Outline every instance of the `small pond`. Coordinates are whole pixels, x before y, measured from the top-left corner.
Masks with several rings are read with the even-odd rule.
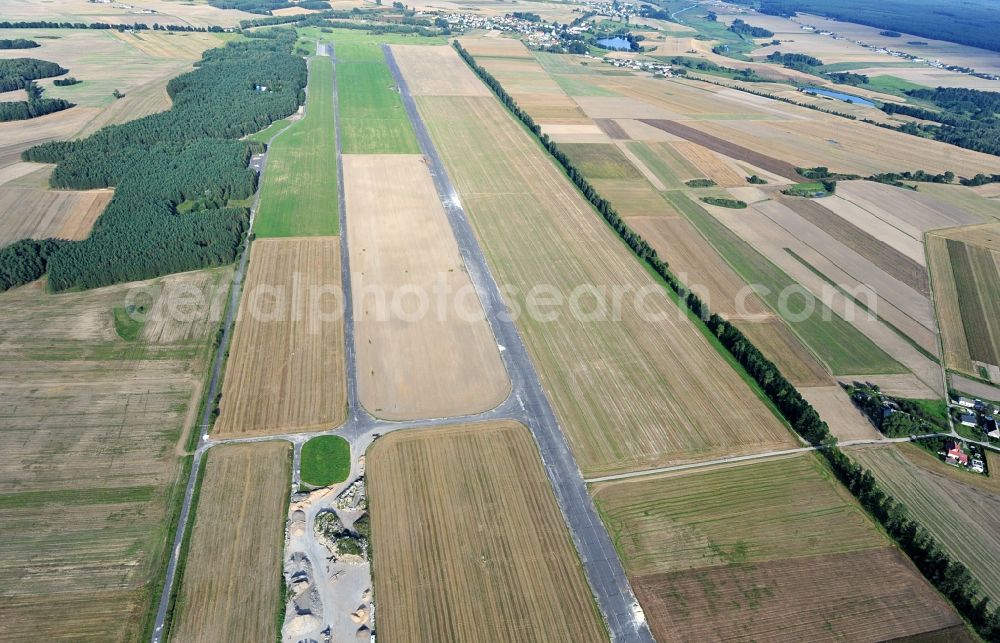
[[[822,88],[806,86],[801,88],[803,92],[819,95],[849,103],[872,107],[876,106],[874,102],[855,96]]]
[[[604,48],[616,50],[631,50],[631,44],[627,39],[620,37],[616,37],[612,38],[607,38],[596,40],[597,44]]]

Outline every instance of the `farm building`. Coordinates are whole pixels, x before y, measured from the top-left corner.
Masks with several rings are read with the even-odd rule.
[[[972,399],[965,397],[958,397],[956,402],[958,406],[961,406],[967,408],[975,408],[975,403]]]
[[[957,441],[948,441],[946,444],[945,462],[957,466],[968,466],[968,455],[963,451],[961,443]]]
[[[961,424],[965,426],[974,427],[978,426],[977,417],[975,414],[967,413],[961,415],[959,419]]]

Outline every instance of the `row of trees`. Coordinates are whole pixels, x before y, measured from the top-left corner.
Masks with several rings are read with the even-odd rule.
[[[53,187],[78,189],[116,186],[115,194],[86,240],[66,243],[44,258],[51,290],[90,288],[226,263],[235,260],[250,221],[247,209],[225,207],[230,200],[249,198],[256,188],[256,175],[248,166],[250,156],[261,146],[236,140],[295,112],[301,102],[307,74],[304,60],[289,54],[297,36],[292,30],[275,30],[204,53],[195,70],[172,79],[166,88],[173,101],[172,109],[120,125],[109,126],[82,140],[46,143],[24,151],[23,159],[57,164],[50,180]],[[177,207],[195,200],[202,210],[180,214]],[[3,264],[0,254],[0,270],[11,269]]]
[[[159,30],[175,32],[207,32],[220,33],[226,30],[220,26],[198,27],[187,25],[160,25],[155,23],[151,26],[144,23],[111,23],[95,22],[91,23],[73,22],[31,21],[0,21],[0,29],[78,29],[109,30],[113,29],[122,32],[129,30]]]
[[[23,49],[36,48],[40,46],[36,41],[28,39],[19,38],[15,39],[0,39],[0,50]]]
[[[0,92],[6,92],[26,88],[31,81],[39,79],[57,76],[67,73],[69,71],[53,62],[30,58],[15,58],[11,59],[0,59]]]
[[[0,122],[20,120],[25,120],[64,110],[76,105],[64,99],[58,99],[41,98],[40,89],[35,85],[28,85],[28,101],[10,101],[0,102]],[[33,88],[40,92],[33,92]]]
[[[683,303],[705,323],[721,344],[748,373],[795,431],[811,444],[824,447],[821,451],[837,474],[875,519],[883,524],[931,582],[949,598],[960,612],[973,623],[979,633],[989,640],[1000,639],[1000,614],[981,593],[965,567],[949,557],[929,533],[906,516],[905,509],[880,488],[871,473],[854,462],[836,446],[836,440],[816,411],[781,373],[737,327],[711,311],[697,295],[688,291],[669,270],[668,266],[642,237],[628,226],[609,203],[599,194],[570,160],[503,88],[457,41],[453,46],[470,67],[491,89],[502,103],[530,130],[564,170],[577,187],[635,254],[662,278]]]

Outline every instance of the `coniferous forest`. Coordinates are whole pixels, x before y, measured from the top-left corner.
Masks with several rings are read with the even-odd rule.
[[[303,101],[307,72],[304,60],[290,54],[295,41],[294,31],[272,30],[253,38],[205,52],[195,71],[173,78],[166,88],[174,104],[170,110],[119,125],[107,127],[82,140],[46,143],[24,151],[24,160],[57,164],[50,180],[52,187],[78,189],[116,187],[115,195],[85,241],[63,243],[50,253],[36,253],[36,275],[17,271],[21,284],[48,272],[50,289],[55,291],[95,287],[228,263],[236,258],[250,219],[246,208],[225,207],[231,199],[243,199],[253,194],[257,177],[247,164],[257,145],[236,140],[295,112]],[[13,272],[4,262],[23,255],[0,250],[0,275]],[[185,202],[198,204],[196,208],[177,208]],[[17,284],[0,283],[0,289]]]

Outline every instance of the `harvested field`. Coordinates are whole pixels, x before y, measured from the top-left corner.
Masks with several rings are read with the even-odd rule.
[[[24,238],[46,238],[51,237],[78,240],[88,237],[95,220],[103,211],[113,194],[113,190],[61,191],[5,186],[0,188],[0,247]]]
[[[372,414],[394,420],[455,416],[487,410],[499,404],[509,393],[510,387],[496,343],[468,275],[424,158],[418,155],[344,155],[344,173],[347,208],[352,223],[349,228],[360,400]],[[420,296],[428,297],[435,292],[434,306],[421,309]]]
[[[284,527],[291,472],[291,445],[283,441],[259,444],[223,445],[212,448],[207,454],[204,476],[178,596],[171,636],[175,641],[265,641],[275,637],[275,620],[280,608]]]
[[[51,20],[78,22],[95,22],[128,23],[142,20],[130,5],[105,3],[92,3],[87,0],[62,0],[57,4],[27,0],[8,0],[5,4],[5,19],[22,21]],[[259,15],[236,10],[222,10],[200,2],[178,2],[171,0],[143,0],[142,9],[153,9],[156,13],[155,19],[162,25],[170,24],[204,26],[237,26],[240,20],[258,18]]]
[[[838,385],[815,387],[799,387],[799,391],[808,402],[814,407],[821,417],[829,426],[831,433],[841,441],[863,439],[878,439],[882,436],[861,411],[856,408],[845,391]]]
[[[991,385],[954,374],[950,374],[950,382],[953,387],[964,393],[985,399],[1000,400],[1000,386]],[[995,471],[998,469],[991,469]]]
[[[164,83],[170,78],[191,69],[191,64],[200,59],[203,51],[224,44],[220,35],[205,33],[179,33],[173,34],[146,32],[141,34],[121,33],[115,30],[21,29],[0,29],[0,38],[37,38],[42,47],[32,50],[31,56],[55,62],[68,69],[70,74],[84,82],[76,85],[61,87],[53,85],[55,79],[45,79],[39,82],[48,97],[67,99],[79,106],[111,109],[121,116],[114,123],[144,115],[141,110],[131,111],[144,101],[128,98],[134,92],[141,92],[151,84]],[[2,50],[0,59],[26,55],[15,50]],[[161,89],[160,110],[169,108],[169,99]],[[127,97],[117,101],[111,93],[117,88]],[[4,19],[10,18],[5,6]]]
[[[0,558],[0,620],[5,640],[88,640],[117,641],[141,639],[151,603],[160,590],[160,572],[168,547],[170,518],[187,476],[176,449],[193,425],[213,340],[221,316],[232,272],[229,268],[197,272],[75,293],[48,295],[39,282],[0,294]],[[126,305],[131,296],[150,311],[135,340],[125,341],[116,334],[113,310]],[[177,304],[180,291],[189,303],[191,291],[199,293],[206,305]],[[72,618],[54,619],[49,609],[65,610]],[[175,314],[165,314],[170,301]]]
[[[694,472],[677,472],[592,486],[596,505],[611,534],[655,636],[662,641],[702,640],[706,638],[797,641],[854,639],[879,640],[961,625],[961,620],[885,538],[816,454],[804,453],[756,462],[732,464]]]
[[[825,165],[837,171],[867,175],[878,172],[890,172],[913,166],[915,159],[920,159],[920,167],[929,172],[952,171],[961,176],[970,176],[996,168],[995,157],[959,148],[952,145],[885,129],[877,126],[795,106],[787,105],[791,113],[803,117],[789,120],[738,119],[685,121],[686,125],[714,138],[751,150],[767,150],[769,158],[780,159],[792,166],[807,167]],[[794,180],[795,174],[776,173]],[[739,156],[728,154],[742,161]],[[770,171],[768,166],[759,166]]]
[[[492,57],[533,59],[533,55],[520,40],[505,38],[462,38],[459,43],[474,56],[488,58]],[[419,56],[431,55],[420,52]]]
[[[928,295],[921,293],[887,273],[882,267],[894,254],[886,247],[882,247],[883,255],[875,257],[877,263],[860,253],[866,249],[860,240],[856,243],[841,241],[798,214],[787,201],[773,200],[751,206],[761,216],[755,220],[757,232],[778,239],[785,233],[796,242],[786,243],[785,247],[814,273],[818,272],[828,284],[832,282],[844,290],[860,293],[854,296],[864,301],[878,300],[871,304],[881,317],[889,321],[930,351],[936,351],[937,340],[933,335],[935,327],[933,308]],[[909,275],[924,270],[918,264]]]
[[[908,509],[911,515],[934,535],[948,552],[965,564],[993,601],[1000,600],[1000,570],[992,563],[1000,554],[1000,486],[996,481],[997,471],[993,469],[990,478],[964,472],[945,464],[915,444],[902,444],[897,446],[870,448],[851,448],[851,455],[862,464],[872,470],[879,482]]]
[[[718,185],[724,187],[737,187],[746,185],[745,176],[735,168],[732,162],[714,153],[703,146],[685,141],[671,143],[675,150],[698,168],[706,177],[711,179]]]
[[[933,284],[935,303],[943,348],[943,358],[946,366],[963,372],[977,375],[970,354],[970,350],[963,323],[962,306],[946,239],[935,235],[928,235],[926,241],[928,264]]]
[[[685,189],[685,181],[697,178],[703,178],[703,172],[696,167],[676,148],[672,144],[652,142],[634,142],[626,144],[627,148],[638,157],[663,185],[665,189]]]
[[[590,74],[599,72],[587,71],[582,72],[574,72],[574,75],[553,75],[552,78],[567,95],[572,96],[619,96],[616,91],[595,85],[590,82]],[[558,55],[554,55],[558,58],[563,58],[566,56]],[[579,69],[585,70],[588,68],[580,66]]]
[[[867,551],[778,560],[753,565],[739,564],[710,567],[694,573],[687,571],[642,576],[633,583],[638,598],[650,620],[651,630],[660,642],[715,640],[818,641],[858,640],[873,641],[923,635],[940,637],[933,640],[969,643],[974,640],[965,629],[959,616],[919,575],[908,560],[896,549],[882,548]]]
[[[606,641],[603,625],[529,432],[516,422],[503,422],[398,432],[383,437],[370,448],[367,461],[375,566],[393,573],[375,573],[375,592],[379,597],[379,638],[388,641],[492,640],[523,641]]]
[[[336,73],[341,124],[343,154],[410,154],[419,152],[416,138],[387,65],[383,57],[376,62],[338,63]],[[328,128],[331,121],[325,121]]]
[[[316,57],[310,61],[306,110],[304,117],[289,126],[269,147],[267,165],[261,186],[259,209],[254,225],[256,237],[289,237],[335,235],[339,230],[335,135],[333,126],[333,66],[329,57]]]
[[[547,122],[542,125],[543,132],[548,135],[554,142],[562,144],[606,144],[610,143],[609,137],[596,125],[592,123],[557,123]]]
[[[779,202],[792,209],[800,216],[825,232],[838,241],[860,254],[886,273],[925,296],[929,296],[929,279],[926,267],[883,241],[835,214],[816,201],[809,199],[790,197],[778,197]]]
[[[296,239],[259,239],[254,243],[222,388],[221,412],[213,428],[217,435],[258,435],[333,428],[345,418],[344,350],[339,245],[337,237]]]
[[[760,319],[771,318],[775,315],[760,298],[750,289],[745,281],[714,251],[705,248],[705,240],[686,219],[676,217],[642,217],[631,219],[628,223],[656,249],[660,257],[668,262],[673,273],[705,302],[712,310],[729,319]]]
[[[795,170],[795,166],[782,160],[762,154],[753,150],[705,133],[692,127],[670,120],[655,120],[643,119],[644,123],[648,124],[731,158],[749,163],[764,170],[792,180],[797,180],[801,178]],[[741,178],[739,185],[744,185],[745,181]]]
[[[989,364],[1000,365],[1000,253],[978,246],[963,243],[949,238],[946,242],[959,303],[960,312],[971,359]]]
[[[433,48],[419,47],[418,55],[412,55],[413,45],[392,45],[391,49],[402,73],[408,79],[407,84],[412,95],[417,96],[428,95],[489,96],[491,92],[473,73],[461,59],[453,55],[448,47]]]
[[[743,321],[737,319],[734,323],[766,357],[776,365],[784,376],[793,384],[799,387],[820,386],[829,385],[832,381],[826,370],[783,320],[773,319],[762,321]]]
[[[646,181],[641,179],[595,179],[590,181],[591,185],[606,199],[614,206],[619,215],[626,218],[643,217],[651,217],[670,218],[678,216],[676,212],[657,190]]]
[[[745,281],[767,287],[759,293],[772,309],[783,313],[795,332],[825,364],[832,374],[904,372],[905,368],[882,350],[866,336],[830,309],[821,301],[816,301],[814,313],[804,317],[800,314],[807,309],[809,299],[787,273],[756,249],[754,245],[744,240],[698,205],[679,192],[669,194],[669,199],[687,218]],[[781,292],[789,292],[782,307]],[[741,210],[739,217],[744,218],[749,210]]]
[[[769,560],[878,549],[888,544],[847,490],[838,482],[815,453],[800,454],[691,472],[682,472],[593,485],[594,500],[630,575],[690,570],[730,563],[758,564]]]
[[[609,143],[605,144],[560,144],[560,150],[567,154],[574,165],[589,179],[642,179],[642,175],[615,145]]]
[[[100,112],[99,108],[78,107],[23,121],[15,121],[0,123],[0,168],[20,163],[21,152],[30,147],[53,140],[69,140]]]
[[[934,235],[997,252],[1000,252],[1000,223],[987,223],[987,224],[968,226],[943,230],[935,231]]]
[[[900,229],[915,239],[922,239],[923,233],[934,229],[982,223],[985,218],[964,207],[953,205],[933,197],[909,190],[867,181],[839,182],[837,190],[838,195],[863,208],[875,216]]]
[[[889,214],[877,209],[866,209],[842,196],[837,194],[822,199],[822,207],[833,213],[846,224],[862,230],[871,236],[887,244],[910,260],[922,266],[926,264],[922,233],[915,230],[903,230],[896,225]],[[842,192],[847,183],[841,182],[837,190]]]
[[[9,183],[17,182],[17,187],[23,187],[19,184],[23,181],[30,180],[29,175],[34,175],[35,173],[46,172],[46,186],[47,184],[47,176],[51,171],[52,165],[41,164],[29,162],[15,162],[0,168],[0,187]]]
[[[631,138],[618,122],[612,119],[595,119],[594,122],[608,137],[614,140],[628,140]]]
[[[772,446],[795,444],[791,435],[676,304],[672,302],[523,129],[492,98],[420,97],[417,104],[458,188],[498,282],[507,286],[508,304],[516,311],[529,311],[517,320],[585,476],[706,458],[710,454],[758,451]],[[639,304],[634,296],[625,297],[618,317],[591,310],[594,290],[612,295],[614,288],[647,293]],[[584,314],[578,315],[565,305],[539,308],[537,292],[528,292],[538,284],[551,284],[561,296],[580,302]]]

